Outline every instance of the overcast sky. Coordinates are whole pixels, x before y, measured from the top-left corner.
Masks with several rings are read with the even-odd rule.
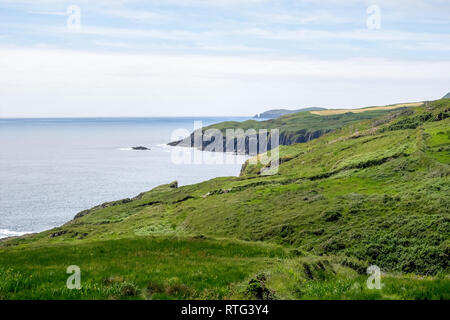
[[[258,0],[52,0],[0,0],[0,117],[176,116],[251,115],[273,108],[298,108],[310,106],[345,108],[437,99],[450,92],[450,0],[302,0],[280,1]],[[78,21],[77,7],[81,10]]]

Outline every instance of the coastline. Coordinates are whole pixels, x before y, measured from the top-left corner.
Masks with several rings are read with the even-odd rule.
[[[25,237],[30,236],[62,227],[64,225],[76,219],[81,213],[89,211],[96,208],[104,207],[112,203],[120,203],[127,200],[132,200],[137,199],[144,193],[152,190],[159,187],[158,185],[146,191],[139,192],[139,194],[130,198],[126,198],[118,200],[112,200],[100,203],[91,207],[86,208],[74,214],[72,218],[62,223],[40,231],[15,231],[8,229],[0,229],[0,242],[5,241],[11,239]],[[234,156],[236,162],[240,162],[236,156],[244,156],[243,162],[239,164],[240,168],[236,173],[236,177],[240,176],[242,169],[245,165],[248,159],[248,156],[244,154],[235,154],[231,152],[223,152],[224,157],[227,156]],[[166,148],[179,148],[189,150],[195,152],[200,152],[203,154],[214,153],[214,152],[205,150],[201,150],[189,147],[177,146],[172,146],[167,143],[163,144],[160,143],[156,146],[163,146]],[[217,175],[204,180],[190,184],[181,184],[178,186],[185,186],[203,182],[212,179],[224,177],[228,177],[221,175]],[[125,148],[117,148],[117,150],[122,151],[135,151],[131,148]],[[175,179],[169,180],[168,184],[171,181],[178,181]]]
[[[19,237],[29,234],[32,234],[36,232],[22,232],[14,231],[7,229],[0,229],[0,240],[5,239]]]
[[[0,267],[12,268],[11,276],[16,290],[2,292],[6,299],[36,298],[63,299],[253,299],[262,297],[250,290],[253,284],[264,284],[268,294],[277,299],[390,299],[447,299],[449,279],[442,277],[449,268],[444,236],[448,195],[446,181],[448,174],[448,137],[443,129],[449,126],[448,102],[436,101],[428,109],[421,107],[411,112],[398,111],[393,114],[357,124],[358,135],[353,124],[319,139],[282,148],[280,174],[262,177],[258,167],[249,165],[240,177],[227,176],[180,187],[174,182],[160,185],[136,197],[102,204],[80,213],[76,219],[57,228],[0,242]],[[78,265],[83,271],[83,291],[69,291],[65,289],[65,271],[68,265]],[[387,288],[375,293],[366,288],[368,266],[378,266]],[[371,130],[373,122],[382,127],[378,130]],[[433,144],[438,138],[443,146]],[[305,294],[305,287],[313,290]],[[348,284],[341,290],[343,282]],[[358,282],[358,290],[353,289]]]

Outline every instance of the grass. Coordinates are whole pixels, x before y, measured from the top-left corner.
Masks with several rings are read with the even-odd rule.
[[[385,276],[381,278],[382,287],[380,290],[374,289],[368,289],[366,285],[367,277],[361,276],[354,279],[337,279],[321,281],[319,280],[306,282],[298,287],[296,298],[301,299],[352,300],[446,300],[450,299],[449,281],[444,279],[426,279],[406,277],[402,278],[391,276]]]
[[[103,204],[79,214],[77,218],[60,227],[37,234],[0,241],[0,299],[187,299],[269,298],[280,299],[449,299],[450,212],[449,127],[450,100],[446,99],[406,109],[385,110],[332,116],[320,116],[301,113],[275,119],[286,123],[286,130],[293,130],[295,118],[308,122],[309,130],[319,130],[320,123],[332,131],[312,141],[280,147],[281,162],[277,175],[260,176],[262,166],[246,164],[240,177],[224,177],[178,188],[173,184],[163,185],[136,197]],[[383,276],[384,289],[375,291],[367,289],[365,269],[373,263],[386,272]],[[64,269],[73,264],[82,268],[83,287],[82,291],[70,291],[64,287],[67,276]]]
[[[333,110],[315,111],[307,111],[289,114],[277,118],[264,121],[248,120],[243,122],[229,121],[211,125],[202,129],[204,136],[210,135],[207,131],[214,130],[218,130],[222,132],[224,143],[228,144],[223,146],[223,150],[234,151],[233,147],[226,141],[227,129],[242,130],[243,132],[236,131],[236,135],[240,137],[248,130],[268,130],[279,129],[279,145],[291,145],[295,143],[302,143],[319,138],[323,135],[353,124],[358,125],[365,120],[374,119],[391,112],[396,109],[399,110],[406,109],[409,105],[394,106],[352,110],[344,110],[340,112]],[[193,146],[193,142],[196,141],[192,133],[191,136],[181,141],[171,143],[172,145]],[[214,144],[208,147],[206,142],[202,145],[202,149],[215,148]],[[211,141],[211,138],[206,138],[205,141]],[[246,150],[250,149],[247,144]]]
[[[339,263],[339,259],[331,257],[297,257],[284,248],[273,245],[216,239],[156,237],[139,238],[47,246],[3,250],[0,260],[0,299],[253,299],[257,298],[249,288],[251,283],[258,285],[261,275],[268,280],[264,287],[273,299],[398,299],[448,299],[450,280],[412,277],[382,277],[382,283],[386,285],[380,290],[368,290],[365,284],[367,277],[360,275],[354,270]],[[69,265],[78,265],[81,270],[81,290],[70,290],[66,288],[67,275],[66,270]]]
[[[356,109],[337,109],[329,110],[311,111],[312,114],[321,115],[323,116],[330,115],[342,114],[350,112],[353,113],[360,113],[368,111],[385,110],[391,110],[406,107],[418,107],[423,105],[422,101],[421,103],[406,103],[387,106],[372,107]]]
[[[242,281],[257,270],[268,266],[278,258],[285,256],[284,250],[278,247],[261,244],[251,244],[228,240],[218,241],[191,238],[139,237],[138,238],[45,246],[29,248],[3,250],[0,259],[0,278],[0,297],[4,299],[135,299],[143,298],[164,299],[201,298],[223,298],[230,294],[229,284]],[[66,288],[66,268],[70,265],[79,265],[82,273],[82,290],[70,290]]]

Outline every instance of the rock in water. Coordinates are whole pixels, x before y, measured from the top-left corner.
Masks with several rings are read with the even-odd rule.
[[[132,150],[151,150],[149,148],[142,146],[138,146],[136,147],[132,147]]]

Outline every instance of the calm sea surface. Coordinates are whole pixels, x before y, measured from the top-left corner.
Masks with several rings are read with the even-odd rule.
[[[195,121],[202,121],[204,125],[229,120],[243,121],[248,118],[119,118],[103,119],[92,118],[88,119],[0,119],[0,238],[31,232],[43,231],[66,223],[78,212],[104,202],[135,196],[156,186],[178,180],[180,185],[191,184],[215,177],[238,175],[242,164],[246,158],[242,156],[231,156],[234,164],[177,164],[172,161],[171,152],[173,148],[166,145],[171,139],[172,131],[182,128],[192,132]],[[144,146],[152,149],[148,151],[139,151],[129,150],[134,146]],[[201,154],[206,152],[195,151]]]

